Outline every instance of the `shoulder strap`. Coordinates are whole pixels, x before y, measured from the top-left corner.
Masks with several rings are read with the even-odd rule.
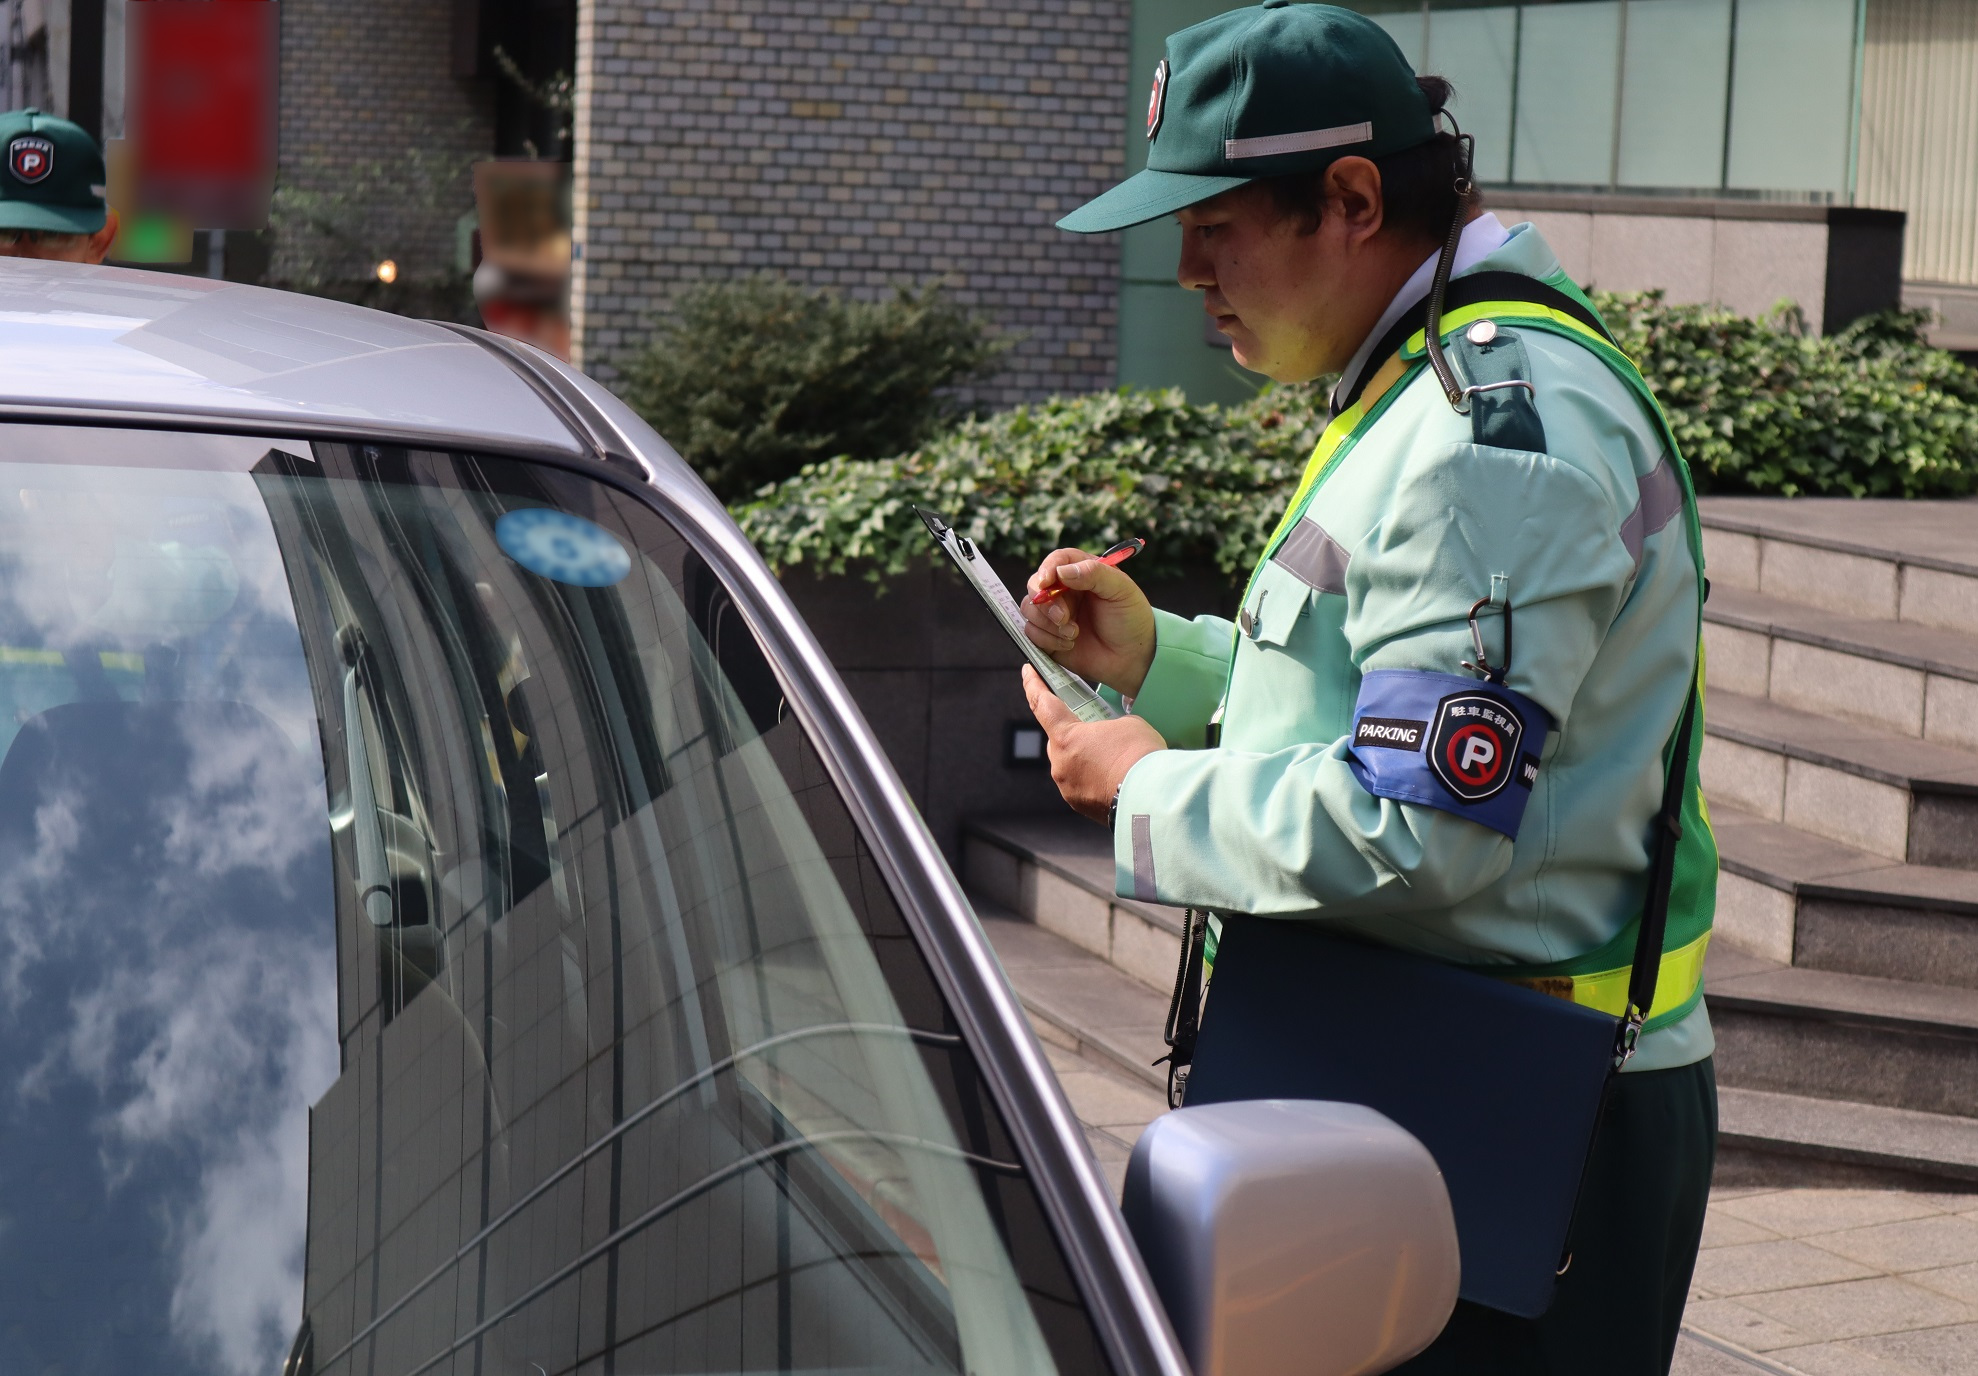
[[[1445,290],[1445,314],[1482,302],[1515,301],[1546,307],[1579,321],[1612,342],[1612,337],[1601,317],[1582,299],[1531,276],[1514,272],[1496,270],[1472,273],[1452,279]],[[1429,301],[1424,297],[1396,320],[1368,355],[1367,365],[1338,401],[1340,411],[1355,403],[1380,365],[1400,350],[1412,335],[1426,328]]]
[[[1616,1051],[1616,1068],[1631,1058],[1648,1012],[1652,1008],[1660,969],[1676,853],[1683,833],[1682,818],[1684,791],[1688,780],[1698,686],[1694,672],[1667,771],[1661,808],[1656,821],[1655,852],[1649,872],[1636,947],[1632,961],[1628,1001]]]
[[[1168,1064],[1168,1099],[1170,1108],[1182,1108],[1199,1028],[1208,914],[1195,908],[1185,909],[1184,928],[1175,986],[1164,1029],[1163,1041],[1170,1048],[1168,1054],[1152,1062],[1156,1066]]]
[[[1460,337],[1451,345],[1450,356],[1461,364],[1461,381],[1468,383],[1464,395],[1471,422],[1473,442],[1481,446],[1543,453],[1546,448],[1545,430],[1535,402],[1535,392],[1524,345],[1514,332],[1504,331],[1481,343]]]

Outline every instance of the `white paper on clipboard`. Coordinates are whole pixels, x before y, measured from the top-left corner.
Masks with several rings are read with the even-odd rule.
[[[1024,630],[1018,605],[977,545],[954,532],[944,518],[927,509],[914,507],[916,513],[1044,681],[1078,718],[1087,721],[1109,720],[1119,715],[1085,680],[1061,666],[1030,641]]]

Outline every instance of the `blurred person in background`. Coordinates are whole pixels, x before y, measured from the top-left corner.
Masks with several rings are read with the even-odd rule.
[[[0,256],[101,264],[117,236],[118,218],[105,199],[106,169],[101,145],[80,126],[30,108],[0,114]]]
[[[568,290],[572,253],[568,200],[567,165],[531,158],[478,162],[473,169],[479,248],[473,282],[476,304],[489,331],[535,345],[567,363],[571,353]]]
[[[566,301],[566,280],[562,277],[531,273],[504,266],[490,259],[482,262],[473,277],[475,299],[486,328],[498,334],[534,345],[567,363],[571,355],[571,328]]]

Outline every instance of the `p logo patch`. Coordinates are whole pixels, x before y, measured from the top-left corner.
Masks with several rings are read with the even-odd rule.
[[[1147,116],[1146,137],[1149,141],[1154,139],[1162,122],[1164,114],[1165,97],[1170,71],[1169,63],[1164,57],[1157,65],[1150,94]]]
[[[32,185],[43,181],[52,174],[54,166],[54,144],[48,139],[31,135],[22,135],[9,142],[7,153],[7,166],[14,178],[23,183]]]
[[[1481,693],[1461,693],[1442,698],[1434,714],[1428,761],[1439,782],[1463,802],[1478,803],[1494,797],[1512,782],[1524,728],[1522,720],[1501,698]]]

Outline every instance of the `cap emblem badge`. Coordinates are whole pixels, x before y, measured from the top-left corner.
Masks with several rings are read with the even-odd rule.
[[[27,184],[40,183],[53,173],[55,145],[48,139],[36,136],[26,135],[14,138],[8,145],[7,165],[10,171],[17,180]]]
[[[1169,62],[1164,58],[1158,63],[1154,76],[1148,106],[1146,137],[1149,141],[1154,139],[1162,122],[1164,111],[1165,98],[1170,70]]]

